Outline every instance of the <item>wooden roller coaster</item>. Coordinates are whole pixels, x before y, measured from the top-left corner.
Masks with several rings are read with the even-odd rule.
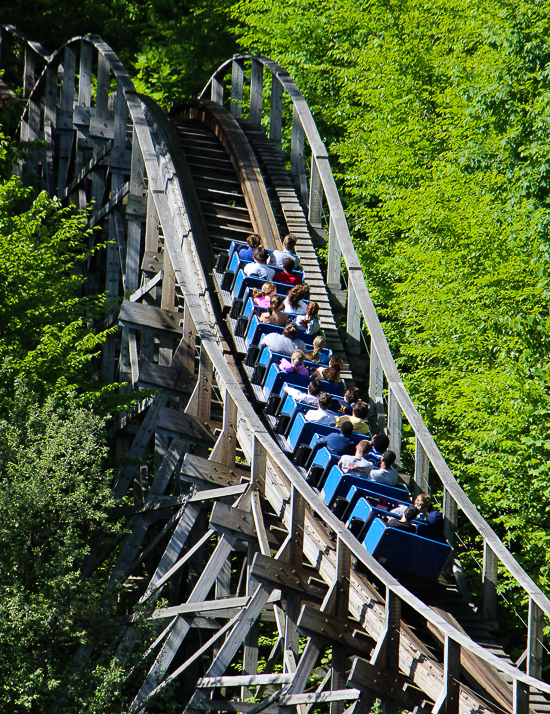
[[[166,115],[149,99],[139,96],[115,53],[98,37],[76,37],[51,56],[12,27],[2,26],[0,60],[6,82],[22,87],[26,105],[19,130],[21,140],[44,140],[20,171],[38,175],[48,193],[89,213],[88,226],[99,226],[109,241],[88,263],[86,291],[106,292],[119,306],[110,318],[120,331],[106,342],[101,360],[104,379],[126,383],[131,390],[157,390],[114,424],[117,453],[127,452],[129,464],[119,470],[113,487],[130,534],[122,541],[95,540],[83,573],[110,562],[107,589],[121,588],[139,610],[148,605],[156,640],[141,654],[148,672],[134,694],[133,711],[160,706],[167,686],[178,692],[184,711],[254,712],[364,712],[379,698],[385,710],[461,714],[476,712],[550,713],[550,686],[542,680],[543,625],[550,612],[550,601],[520,567],[456,482],[401,381],[371,299],[350,235],[327,155],[306,102],[285,69],[264,57],[235,56],[214,73],[200,99],[182,103]],[[283,450],[243,360],[244,345],[227,313],[228,295],[216,270],[218,256],[253,230],[263,236],[267,248],[279,247],[286,231],[295,234],[312,296],[320,305],[329,348],[345,357],[345,378],[368,381],[369,404],[400,462],[404,419],[416,441],[411,489],[442,491],[445,534],[452,545],[459,516],[484,540],[482,599],[473,604],[457,559],[429,595],[416,596],[383,567],[337,518]],[[511,575],[529,602],[525,655],[514,664],[498,641],[497,573]],[[137,644],[129,624],[113,643],[122,655]],[[329,250],[324,274],[315,250],[321,244]],[[82,647],[79,658],[99,656],[91,643]],[[1,85],[2,102],[12,100],[8,85]],[[272,633],[274,646],[265,652],[265,633]],[[343,313],[345,328],[339,330],[334,316]]]

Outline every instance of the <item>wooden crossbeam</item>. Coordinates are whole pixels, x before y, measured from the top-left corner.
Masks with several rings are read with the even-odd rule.
[[[160,409],[156,423],[156,429],[157,433],[164,434],[173,438],[180,439],[185,439],[197,444],[209,446],[215,443],[215,438],[209,428],[205,427],[203,421],[183,412],[179,412],[174,409],[164,407]]]
[[[383,670],[380,666],[374,665],[358,656],[354,661],[348,678],[347,685],[367,692],[371,691],[383,696],[384,699],[396,701],[400,707],[408,711],[413,711],[415,707],[420,705],[426,697],[422,694],[420,699],[414,696],[414,690],[409,687],[405,690],[406,678],[400,675],[396,677],[393,673]]]
[[[259,553],[255,555],[251,570],[252,577],[260,582],[269,583],[287,593],[296,594],[307,600],[322,602],[327,590],[326,586],[314,578],[312,573],[303,568],[293,567]]]
[[[162,270],[161,271],[154,276],[154,277],[147,281],[131,295],[130,294],[129,300],[132,302],[136,302],[151,291],[158,283],[162,281],[164,274]]]
[[[120,189],[115,192],[110,200],[96,213],[94,213],[93,217],[87,222],[86,227],[88,229],[92,228],[98,224],[109,213],[120,203],[129,192],[130,188],[129,182],[126,182]]]
[[[90,160],[65,189],[62,195],[62,200],[66,199],[78,186],[86,177],[104,158],[111,150],[112,146],[112,142],[110,139]]]
[[[180,313],[125,300],[121,306],[119,314],[119,323],[124,327],[153,331],[160,334],[173,335],[181,339],[182,331],[180,324],[182,317]]]
[[[349,648],[371,652],[374,642],[365,630],[358,623],[325,614],[309,605],[303,605],[300,614],[297,624],[299,631],[309,636],[320,636],[334,643],[345,645]]]
[[[234,467],[229,467],[223,464],[191,454],[185,454],[180,475],[183,480],[193,483],[207,483],[218,486],[227,486],[236,484],[243,480],[250,480],[250,472]]]
[[[271,685],[287,683],[292,681],[293,674],[287,673],[274,673],[270,674],[246,675],[211,677],[204,677],[198,680],[196,686],[198,688],[238,687],[244,686],[248,687],[253,686]]]
[[[194,376],[189,374],[186,370],[158,364],[146,361],[142,361],[140,368],[137,382],[140,387],[148,389],[162,389],[168,394],[175,396],[190,395],[192,391]]]
[[[302,704],[317,703],[340,701],[353,701],[359,699],[361,692],[357,689],[344,689],[342,690],[335,690],[324,692],[317,692],[282,695],[279,700],[280,706],[294,706]]]
[[[152,615],[152,619],[158,619],[174,617],[176,615],[180,615],[199,614],[203,617],[232,617],[236,614],[236,610],[240,610],[248,604],[250,597],[246,596],[245,597],[225,598],[218,600],[209,600],[190,603],[184,603],[180,605],[155,610]]]

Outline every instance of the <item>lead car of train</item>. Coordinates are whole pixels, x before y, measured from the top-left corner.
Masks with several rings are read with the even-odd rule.
[[[219,256],[214,277],[222,302],[226,309],[238,351],[246,354],[245,363],[257,400],[266,404],[265,411],[279,444],[296,465],[304,469],[304,476],[312,487],[317,489],[330,510],[340,519],[373,557],[398,577],[433,583],[437,582],[453,551],[440,530],[423,521],[413,519],[414,532],[387,526],[387,521],[391,511],[399,506],[412,505],[410,493],[404,483],[391,486],[373,481],[351,472],[344,473],[338,466],[339,457],[326,448],[314,449],[317,439],[339,431],[336,427],[316,424],[305,420],[305,412],[316,407],[304,403],[283,391],[286,384],[305,393],[311,377],[282,371],[279,365],[285,355],[279,354],[260,344],[262,336],[274,332],[282,333],[283,327],[262,323],[259,319],[262,310],[254,303],[253,291],[262,287],[267,279],[247,275],[244,269],[248,262],[239,257],[240,250],[247,247],[245,243],[232,242],[228,252]],[[344,385],[322,380],[322,391],[332,394],[334,417],[342,416]],[[286,297],[292,285],[275,282],[276,294]],[[311,349],[315,335],[309,335],[301,330],[298,337]],[[366,438],[364,434],[353,433],[350,438],[357,443]],[[331,353],[325,348],[320,356],[325,366]],[[320,365],[305,361],[304,365],[311,371]],[[297,276],[304,277],[300,271],[294,271]]]

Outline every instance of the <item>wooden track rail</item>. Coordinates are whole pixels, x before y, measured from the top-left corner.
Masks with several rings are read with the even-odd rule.
[[[285,69],[265,58],[237,56],[216,70],[202,96],[220,106],[198,101],[181,143],[176,118],[170,126],[153,102],[141,99],[115,53],[98,37],[77,37],[48,58],[10,26],[2,26],[1,68],[8,69],[17,41],[25,58],[37,53],[47,64],[36,79],[36,62],[24,60],[26,106],[19,137],[47,142],[21,170],[38,174],[50,194],[89,213],[89,224],[101,226],[110,243],[89,266],[87,290],[104,291],[121,306],[115,318],[120,331],[105,344],[102,367],[105,380],[127,382],[127,389],[158,388],[158,392],[113,424],[118,450],[126,450],[133,464],[151,454],[155,467],[126,465],[117,474],[113,490],[131,534],[111,545],[96,537],[84,573],[109,561],[106,594],[116,589],[127,595],[131,577],[136,589],[135,605],[149,605],[156,638],[143,654],[143,682],[133,694],[133,711],[144,711],[153,699],[157,707],[168,687],[179,686],[184,711],[298,711],[364,712],[379,698],[388,714],[400,709],[452,714],[476,711],[547,712],[550,686],[540,679],[544,617],[550,617],[550,600],[525,573],[475,509],[454,478],[401,382],[363,277],[323,145],[306,102]],[[258,160],[238,122],[244,113],[252,126],[269,125],[269,139],[280,148],[284,130],[291,135],[290,172],[312,228],[328,227],[328,289],[341,294],[341,264],[347,275],[347,341],[357,347],[368,334],[370,353],[370,398],[381,414],[385,410],[392,447],[400,454],[403,416],[413,429],[416,441],[415,485],[426,491],[430,464],[444,487],[447,534],[452,538],[459,508],[484,540],[484,618],[496,621],[497,566],[506,568],[530,600],[525,672],[466,634],[453,617],[411,593],[371,557],[306,482],[301,471],[281,452],[268,426],[254,408],[243,371],[229,340],[210,273],[213,259],[208,220],[201,205],[191,157],[209,155],[225,173],[224,185],[232,186],[237,175],[232,226],[249,223],[277,244],[279,233]],[[276,643],[262,673],[258,675],[259,621],[271,623]],[[135,643],[130,625],[120,632],[115,645],[122,660]],[[284,127],[283,94],[292,105],[292,126]],[[99,657],[89,642],[77,657]],[[230,91],[230,115],[222,106],[225,87]],[[264,101],[264,74],[270,75],[269,102]],[[244,106],[244,83],[250,83],[250,101]],[[282,673],[272,673],[278,657],[282,657]],[[217,203],[217,216],[231,212]],[[321,655],[328,655],[329,666],[320,666]],[[311,168],[306,170],[305,153],[311,156]],[[161,595],[169,601],[154,609]]]

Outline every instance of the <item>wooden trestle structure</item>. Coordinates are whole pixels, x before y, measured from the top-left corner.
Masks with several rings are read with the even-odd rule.
[[[143,655],[148,673],[135,693],[133,711],[144,711],[153,700],[157,709],[168,684],[177,687],[184,711],[257,712],[364,712],[379,698],[386,709],[452,714],[488,711],[550,713],[550,686],[541,680],[544,618],[550,615],[550,601],[521,568],[459,487],[403,386],[370,297],[350,235],[324,147],[307,104],[285,69],[263,57],[235,56],[216,71],[199,99],[186,102],[164,115],[153,102],[139,96],[115,53],[98,37],[76,37],[51,56],[10,26],[2,27],[0,60],[8,81],[16,62],[22,72],[26,104],[19,137],[46,142],[21,170],[38,174],[50,194],[81,209],[90,208],[88,226],[103,226],[96,239],[111,241],[89,263],[86,291],[105,291],[121,305],[112,318],[121,329],[104,346],[102,370],[105,379],[127,382],[129,388],[158,390],[115,424],[118,451],[126,450],[132,464],[154,454],[154,467],[129,465],[120,469],[113,488],[131,532],[125,541],[110,545],[97,539],[85,571],[111,561],[108,590],[118,587],[135,594],[135,606],[150,605],[157,639]],[[329,509],[279,447],[249,381],[238,343],[215,272],[217,254],[254,229],[273,248],[287,230],[298,236],[299,251],[332,348],[343,353],[356,376],[365,364],[371,404],[400,458],[403,419],[413,431],[416,445],[413,484],[419,489],[443,488],[446,535],[452,540],[459,513],[484,540],[482,601],[477,608],[470,602],[458,564],[427,601],[412,594],[373,559]],[[512,662],[496,640],[498,570],[507,571],[524,591],[530,605],[522,670]],[[275,639],[262,672],[258,673],[260,623]],[[313,246],[326,236],[329,266],[323,276]],[[345,305],[345,332],[339,332],[332,313],[337,304]],[[136,645],[128,629],[117,636],[119,652]],[[281,146],[283,136],[292,137],[288,172]],[[90,644],[79,656],[99,657]],[[168,605],[153,609],[161,595]]]

